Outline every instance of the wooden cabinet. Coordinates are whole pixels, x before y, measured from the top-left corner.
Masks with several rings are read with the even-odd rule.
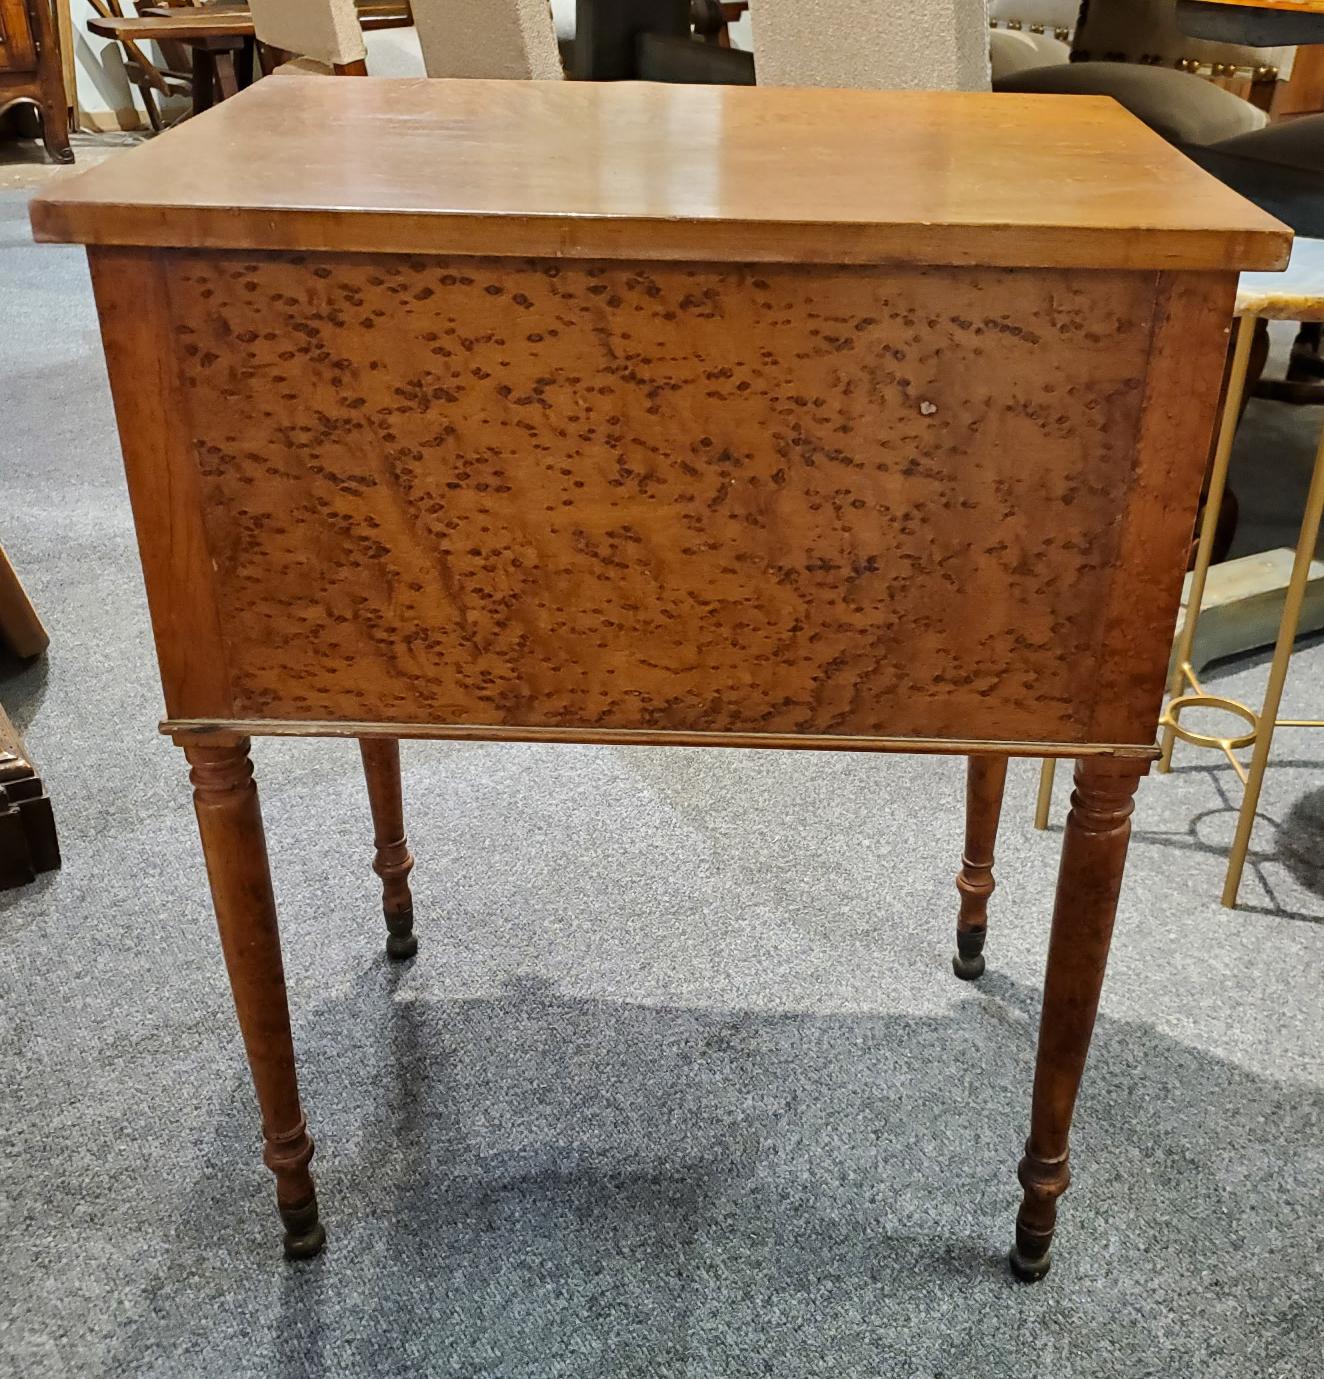
[[[262,819],[248,753],[253,734],[359,738],[393,956],[415,954],[396,738],[921,752],[972,756],[955,975],[979,977],[1006,757],[1078,758],[1051,936],[1013,1270],[1042,1278],[1068,1171],[1068,1134],[1104,975],[1136,786],[1149,765],[1240,269],[1282,267],[1291,233],[1199,170],[1113,102],[1071,97],[542,81],[263,81],[135,154],[61,180],[31,204],[39,240],[87,242],[165,690],[168,732],[186,749],[212,893],[291,1258],[322,1249]]]
[[[0,0],[0,114],[19,104],[29,104],[39,111],[43,141],[54,161],[66,163],[74,161],[69,141],[68,110],[55,22],[49,0]]]

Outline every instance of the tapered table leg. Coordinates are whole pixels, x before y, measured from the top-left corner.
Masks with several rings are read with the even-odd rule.
[[[262,820],[246,738],[223,745],[186,745],[200,832],[224,956],[262,1118],[265,1163],[276,1176],[278,1209],[285,1226],[285,1252],[294,1259],[317,1254],[326,1243],[309,1166],[314,1149],[300,1104],[277,921]]]
[[[373,867],[383,884],[383,911],[388,933],[386,948],[389,957],[406,960],[416,954],[419,942],[413,931],[413,903],[408,878],[414,864],[404,829],[399,747],[398,739],[365,739],[360,743],[370,808],[374,825],[375,857]]]
[[[1048,1272],[1058,1199],[1069,1185],[1068,1136],[1095,1020],[1110,944],[1129,837],[1134,792],[1149,763],[1145,762],[1094,759],[1077,762],[1070,813],[1067,818],[1049,948],[1033,1095],[1030,1135],[1018,1171],[1025,1195],[1017,1218],[1015,1247],[1009,1257],[1014,1274],[1027,1281],[1039,1280]]]
[[[983,952],[987,929],[987,904],[996,884],[993,877],[994,851],[1006,779],[1007,758],[999,756],[969,756],[967,773],[965,843],[961,870],[956,880],[960,903],[957,931],[957,952],[953,958],[953,971],[963,981],[977,978],[986,970]]]

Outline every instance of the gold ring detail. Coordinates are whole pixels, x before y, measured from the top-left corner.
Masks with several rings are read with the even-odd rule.
[[[1237,749],[1252,745],[1256,740],[1259,724],[1258,715],[1246,705],[1238,701],[1220,696],[1201,693],[1181,696],[1172,700],[1162,716],[1161,723],[1169,728],[1184,741],[1192,745],[1220,749]],[[1213,708],[1223,710],[1241,718],[1250,725],[1251,731],[1234,738],[1217,737],[1193,731],[1182,726],[1179,720],[1180,713],[1183,709],[1197,707]]]

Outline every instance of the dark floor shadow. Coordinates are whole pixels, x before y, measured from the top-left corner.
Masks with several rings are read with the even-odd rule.
[[[47,691],[49,668],[45,654],[29,658],[17,658],[5,646],[0,646],[0,703],[21,735],[26,733],[42,704]]]
[[[1324,896],[1324,788],[1318,788],[1298,797],[1293,803],[1277,834],[1277,856],[1300,886],[1317,895]]]
[[[103,1374],[638,1376],[860,1375],[1173,1374],[1314,1376],[1314,1321],[1324,1297],[1311,1213],[1324,1106],[1321,1092],[1258,1074],[1136,1023],[1102,1018],[1074,1135],[1075,1185],[1064,1201],[1055,1274],[1032,1290],[1011,1282],[1003,1261],[1019,1193],[1013,1176],[1027,1117],[1038,994],[992,971],[947,1015],[824,1014],[643,1006],[564,995],[543,979],[512,978],[496,995],[429,1001],[383,965],[296,1023],[329,1245],[321,1260],[291,1267],[280,1260],[271,1185],[257,1161],[252,1097],[237,1083],[211,1152],[211,1167],[174,1223],[148,1307],[123,1317],[122,1342]],[[1071,1364],[1042,1367],[1046,1338],[1068,1324]],[[165,1335],[188,1337],[165,1363],[134,1369]]]

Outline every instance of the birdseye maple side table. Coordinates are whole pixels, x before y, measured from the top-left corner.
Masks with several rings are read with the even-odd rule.
[[[1026,1279],[1046,1273],[1072,1118],[1104,975],[1137,782],[1148,769],[1239,269],[1281,267],[1291,236],[1105,99],[554,82],[266,81],[167,135],[54,187],[31,208],[38,239],[88,244],[172,736],[188,756],[210,885],[291,1257],[323,1247],[249,739],[265,733],[357,738],[363,750],[392,957],[415,953],[397,748],[400,737],[962,754],[970,760],[956,973],[979,976],[1005,765],[1012,755],[1077,759],[1052,928],[1013,1270]]]

